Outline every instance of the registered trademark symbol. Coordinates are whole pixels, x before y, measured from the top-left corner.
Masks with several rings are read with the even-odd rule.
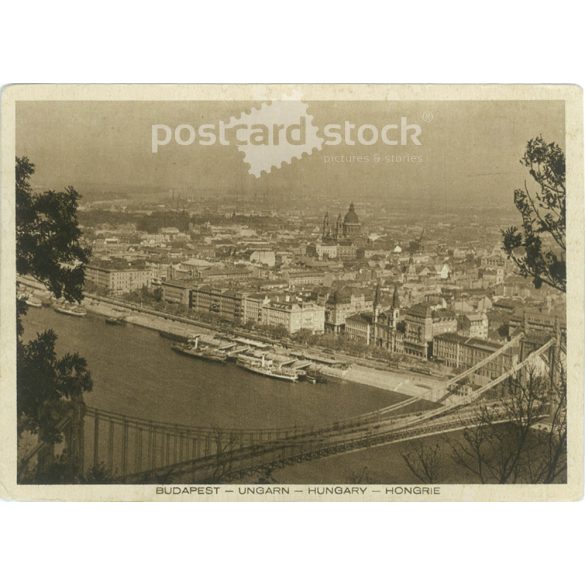
[[[422,117],[425,122],[432,122],[434,118],[434,116],[430,111],[429,113],[428,111],[423,113]]]

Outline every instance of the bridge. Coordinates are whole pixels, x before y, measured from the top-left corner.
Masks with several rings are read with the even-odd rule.
[[[80,401],[72,405],[72,412],[60,423],[66,438],[64,446],[69,457],[82,475],[100,469],[106,483],[219,483],[241,479],[252,473],[346,452],[449,432],[478,424],[480,407],[485,396],[511,378],[516,378],[540,361],[540,366],[553,371],[565,349],[556,336],[519,359],[494,379],[486,376],[486,367],[508,350],[522,343],[524,334],[520,334],[489,356],[444,383],[439,389],[434,388],[416,397],[411,397],[381,409],[318,426],[244,429],[188,426],[128,416],[91,407]],[[507,412],[498,400],[489,403],[496,419],[505,423]],[[44,446],[36,445],[21,461],[21,470],[30,464]],[[481,384],[470,383],[480,373]],[[435,405],[429,409],[426,401],[432,401]]]

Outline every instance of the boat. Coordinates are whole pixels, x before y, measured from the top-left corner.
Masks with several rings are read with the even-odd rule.
[[[293,369],[275,365],[270,361],[272,360],[266,361],[264,354],[261,359],[256,359],[245,356],[238,357],[236,361],[236,365],[248,371],[275,379],[291,382],[296,382],[299,378],[298,372]]]
[[[42,304],[41,300],[31,296],[27,297],[25,300],[26,305],[37,308],[41,308]]]
[[[87,311],[82,307],[78,305],[73,305],[64,303],[62,304],[55,305],[55,311],[60,313],[78,317],[83,317],[87,315]]]
[[[190,357],[218,363],[226,363],[227,357],[225,353],[215,349],[203,348],[198,346],[198,338],[193,343],[173,344],[171,347],[172,350],[183,355]]]
[[[125,325],[126,323],[125,318],[123,317],[108,317],[105,319],[105,323],[109,325]]]

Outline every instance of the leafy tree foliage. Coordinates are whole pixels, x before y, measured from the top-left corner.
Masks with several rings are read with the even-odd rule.
[[[535,287],[540,288],[544,283],[563,292],[566,292],[566,197],[565,174],[565,154],[556,143],[547,143],[541,135],[528,141],[526,151],[520,162],[529,170],[529,175],[537,185],[532,191],[525,182],[524,189],[517,189],[514,194],[515,205],[522,217],[522,228],[512,226],[503,232],[503,244],[508,256],[517,266],[521,275],[531,278]]]
[[[91,251],[80,243],[81,232],[77,220],[77,210],[80,197],[73,187],[67,187],[64,192],[47,191],[41,194],[34,193],[30,184],[30,179],[34,172],[34,166],[27,157],[16,158],[16,267],[18,273],[30,275],[46,285],[57,298],[63,297],[69,301],[81,301],[86,266]]]
[[[16,159],[16,262],[18,274],[29,275],[46,285],[57,298],[63,297],[70,301],[79,301],[82,297],[86,262],[89,258],[89,250],[80,243],[81,232],[77,220],[78,194],[71,186],[63,192],[48,191],[41,194],[33,192],[30,179],[34,172],[34,165],[25,157]],[[71,407],[71,402],[92,389],[92,380],[84,358],[75,353],[57,357],[55,347],[57,336],[51,329],[38,334],[36,338],[25,344],[22,339],[23,329],[20,317],[26,313],[26,303],[19,301],[17,305],[17,394],[18,432],[28,431],[39,434],[39,439],[48,444],[53,444],[62,440],[61,422]]]
[[[79,397],[85,392],[92,389],[92,382],[86,360],[77,353],[57,357],[55,347],[57,336],[53,330],[48,330],[38,334],[36,338],[25,344],[19,343],[17,368],[18,384],[18,420],[19,432],[26,430],[39,434],[39,439],[46,443],[55,443],[61,440],[61,430],[58,425],[68,411],[69,400]]]

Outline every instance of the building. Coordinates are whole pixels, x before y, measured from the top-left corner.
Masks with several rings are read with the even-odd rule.
[[[346,242],[337,244],[337,258],[343,261],[344,260],[353,259],[357,257],[358,247],[352,243],[344,243]]]
[[[321,258],[326,256],[330,258],[349,259],[353,259],[357,257],[358,249],[364,245],[367,241],[367,237],[363,232],[361,222],[355,210],[355,206],[352,202],[344,217],[339,214],[334,224],[331,222],[328,211],[325,214],[322,223],[320,243],[315,246],[315,254]]]
[[[243,302],[243,322],[247,323],[262,324],[262,309],[271,302],[268,295],[264,293],[253,293],[244,297]]]
[[[202,280],[208,283],[233,281],[234,282],[244,282],[251,279],[255,276],[253,272],[247,269],[233,266],[226,267],[213,267],[201,272],[200,276]]]
[[[343,237],[351,240],[356,238],[361,235],[361,223],[355,211],[355,208],[353,202],[351,202],[348,211],[345,215],[343,220],[342,229]]]
[[[317,256],[320,260],[327,259],[336,259],[338,256],[338,247],[336,243],[316,242],[317,243],[310,244],[307,248],[307,255],[312,256]]]
[[[380,288],[377,286],[374,302],[374,317],[373,340],[377,347],[382,347],[389,351],[398,351],[397,341],[399,337],[397,329],[397,325],[400,317],[400,301],[398,293],[398,287],[395,285],[390,306],[383,309],[381,306],[381,295]]]
[[[435,337],[433,343],[433,358],[450,366],[464,370],[469,369],[494,353],[502,347],[502,345],[488,340],[462,336],[454,333],[445,333]],[[500,376],[514,366],[518,362],[519,348],[512,347],[507,349],[485,365],[477,370],[473,376],[473,381],[478,384],[483,384]]]
[[[472,337],[486,339],[488,338],[488,328],[489,324],[487,315],[484,313],[470,313],[459,316],[458,320],[458,333],[463,336],[468,337]]]
[[[141,289],[142,287],[151,285],[153,276],[153,272],[150,268],[142,267],[125,267],[103,266],[95,264],[89,264],[86,268],[85,278],[89,282],[111,294],[118,295]]]
[[[324,285],[326,278],[326,274],[321,271],[299,271],[297,272],[289,272],[285,277],[287,280],[289,287],[296,287],[310,285]]]
[[[374,320],[374,316],[373,312],[361,312],[347,317],[345,327],[345,335],[351,340],[359,342],[368,345],[373,342]]]
[[[191,296],[191,306],[196,311],[204,313],[211,313],[216,315],[221,319],[237,323],[245,322],[244,311],[244,301],[247,295],[243,292],[228,288],[213,287],[208,285],[202,285],[192,289]]]
[[[170,270],[170,264],[166,263],[156,262],[146,262],[146,265],[152,272],[153,281],[152,284],[156,284],[166,280],[169,278]]]
[[[404,352],[411,355],[427,359],[432,355],[432,346],[433,338],[444,333],[453,332],[457,332],[457,319],[455,313],[445,309],[441,309],[435,310],[432,305],[425,303],[419,303],[407,309],[404,315],[405,327],[406,327],[404,339]]]
[[[523,330],[527,333],[540,333],[552,336],[556,334],[557,330],[564,335],[566,335],[566,310],[550,310],[534,308],[517,308],[510,318],[509,325],[509,331],[512,336],[516,330]]]
[[[192,283],[187,281],[177,280],[170,280],[170,281],[161,282],[162,300],[169,303],[173,303],[182,304],[187,306],[191,306],[191,291]]]
[[[482,268],[496,269],[498,268],[503,269],[506,267],[506,258],[502,250],[497,251],[499,252],[482,257],[480,262]]]
[[[179,263],[175,270],[183,274],[185,278],[195,279],[196,278],[201,278],[201,276],[207,270],[214,267],[214,263],[208,261],[204,259],[192,257]]]
[[[451,270],[448,264],[444,263],[443,264],[435,265],[434,267],[436,274],[439,279],[444,280],[449,279],[449,278],[451,274]]]
[[[270,267],[274,267],[276,263],[276,255],[274,251],[270,249],[256,249],[251,252],[248,258],[250,262],[255,263],[261,264]]]
[[[366,293],[366,291],[355,289],[348,287],[342,287],[329,295],[325,305],[325,329],[330,332],[337,333],[341,333],[345,330],[346,318],[360,312],[373,310],[373,301],[371,297],[371,293]]]
[[[272,302],[262,307],[262,324],[268,326],[276,327],[281,326],[285,328],[289,334],[293,334],[301,330],[308,330],[314,333],[324,333],[325,311],[324,307],[313,303],[297,302],[288,302]]]
[[[160,227],[159,229],[159,233],[164,235],[173,236],[177,235],[181,232],[180,231],[177,227]]]

